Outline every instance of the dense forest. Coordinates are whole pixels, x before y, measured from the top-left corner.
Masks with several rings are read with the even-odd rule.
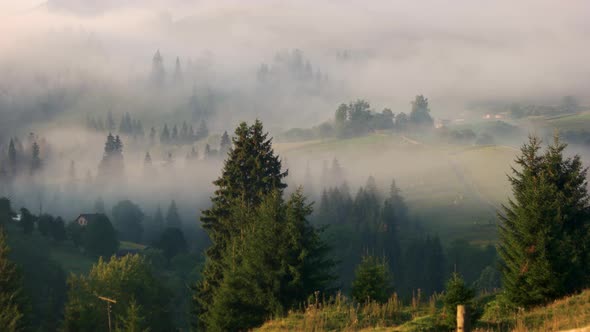
[[[590,327],[590,214],[587,175],[590,140],[590,97],[588,90],[587,4],[576,0],[566,5],[544,2],[476,4],[464,0],[451,4],[351,0],[343,2],[256,0],[251,2],[162,0],[139,1],[57,0],[37,1],[1,0],[0,44],[0,331],[454,331],[554,331]]]

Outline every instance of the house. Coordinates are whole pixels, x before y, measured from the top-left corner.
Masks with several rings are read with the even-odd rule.
[[[96,213],[92,214],[80,214],[75,220],[76,223],[81,226],[87,226],[89,222],[90,223],[100,219],[107,218],[104,214]]]

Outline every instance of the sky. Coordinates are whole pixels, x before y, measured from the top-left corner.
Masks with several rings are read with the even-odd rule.
[[[261,62],[270,61],[278,50],[298,48],[335,80],[346,82],[351,91],[344,98],[366,97],[380,105],[407,105],[415,94],[424,94],[448,108],[458,107],[465,100],[553,98],[571,94],[586,100],[587,88],[590,84],[590,45],[586,42],[590,31],[590,3],[586,1],[385,1],[268,1],[228,1],[150,0],[146,1],[2,0],[0,4],[0,47],[3,51],[0,60],[9,61],[12,65],[47,62],[51,65],[74,58],[86,58],[87,52],[99,52],[105,60],[108,74],[119,73],[123,70],[142,71],[157,48],[170,63],[176,57],[198,57],[208,53],[217,69],[227,77],[252,72]],[[93,37],[99,47],[89,51],[86,43],[80,43],[80,35]],[[350,56],[346,62],[337,57],[344,51]]]

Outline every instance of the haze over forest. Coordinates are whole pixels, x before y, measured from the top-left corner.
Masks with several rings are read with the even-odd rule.
[[[337,298],[345,295],[351,308],[374,301],[382,305],[400,300],[399,312],[386,322],[364,322],[356,327],[340,320],[333,329],[355,329],[377,325],[400,326],[425,313],[435,321],[434,330],[455,328],[452,322],[438,320],[457,304],[447,296],[455,285],[467,294],[488,328],[493,324],[486,300],[504,309],[531,308],[585,289],[590,283],[577,277],[590,253],[580,252],[575,263],[556,260],[546,264],[575,266],[552,284],[564,287],[539,291],[539,297],[514,295],[521,288],[536,295],[537,285],[515,283],[510,265],[514,225],[539,225],[545,216],[519,215],[511,200],[524,207],[531,197],[522,198],[514,178],[526,177],[526,170],[550,169],[557,159],[583,194],[564,193],[559,180],[547,197],[568,197],[576,217],[572,230],[585,224],[588,201],[584,168],[590,157],[590,19],[590,4],[585,1],[498,1],[486,3],[462,0],[450,4],[437,1],[326,1],[56,0],[1,0],[0,11],[0,228],[5,228],[12,259],[24,277],[22,285],[32,307],[15,330],[83,330],[93,324],[76,317],[85,311],[103,330],[104,318],[76,301],[97,290],[122,299],[115,327],[135,325],[155,331],[199,329],[214,330],[246,330],[265,324],[272,330],[315,295]],[[152,297],[139,299],[122,284],[107,291],[110,280],[95,281],[96,275],[116,271],[128,263],[148,278]],[[251,272],[256,267],[293,281],[270,296],[262,285],[240,284],[245,279],[273,277]],[[282,261],[277,271],[256,259],[274,251],[301,259],[301,265]],[[563,242],[553,247],[564,251],[573,242],[589,239],[563,230]],[[533,146],[539,150],[539,168],[521,162]],[[382,272],[383,284],[366,286],[362,275]],[[252,305],[251,319],[223,316]],[[236,289],[270,300],[255,303],[240,297]],[[541,244],[539,234],[526,237],[529,249]],[[275,238],[256,229],[257,222],[276,231]],[[144,321],[131,319],[135,310],[148,318]],[[298,241],[283,249],[280,238]],[[33,261],[45,262],[37,275]],[[92,234],[90,224],[106,227]],[[0,264],[3,258],[3,235],[0,242]],[[370,293],[377,287],[386,294]]]

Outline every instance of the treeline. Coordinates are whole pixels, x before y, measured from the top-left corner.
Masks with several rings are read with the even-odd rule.
[[[201,120],[198,127],[195,129],[192,124],[183,121],[181,125],[175,124],[169,127],[166,122],[158,131],[155,126],[150,128],[146,134],[142,122],[138,119],[133,119],[129,113],[125,113],[121,117],[120,125],[117,127],[113,118],[113,114],[109,110],[105,122],[99,117],[88,116],[86,122],[87,129],[94,131],[116,133],[136,139],[143,139],[147,136],[151,145],[158,143],[168,145],[190,145],[209,136],[209,130],[205,121]]]
[[[430,111],[428,99],[419,94],[412,103],[411,111],[407,115],[404,111],[396,114],[390,109],[386,108],[379,112],[372,109],[370,103],[364,100],[359,100],[345,104],[341,104],[335,112],[334,120],[323,123],[318,126],[308,129],[297,128],[291,129],[283,133],[282,137],[286,139],[314,139],[335,137],[340,138],[344,138],[362,136],[379,130],[404,132],[410,129],[415,129],[423,131],[434,128],[434,121],[430,114]]]
[[[388,287],[407,300],[418,292],[427,297],[443,290],[444,283],[452,271],[461,272],[468,284],[482,291],[499,288],[499,277],[496,266],[496,254],[493,245],[483,248],[458,240],[452,243],[448,250],[444,249],[438,236],[428,234],[415,222],[410,220],[407,207],[399,189],[393,180],[388,193],[382,193],[377,187],[375,180],[371,176],[365,186],[360,188],[353,198],[347,185],[325,189],[322,193],[319,207],[313,219],[315,224],[327,226],[325,237],[332,249],[337,261],[338,288],[348,291],[353,283],[354,271],[366,255],[385,261],[393,281]]]

